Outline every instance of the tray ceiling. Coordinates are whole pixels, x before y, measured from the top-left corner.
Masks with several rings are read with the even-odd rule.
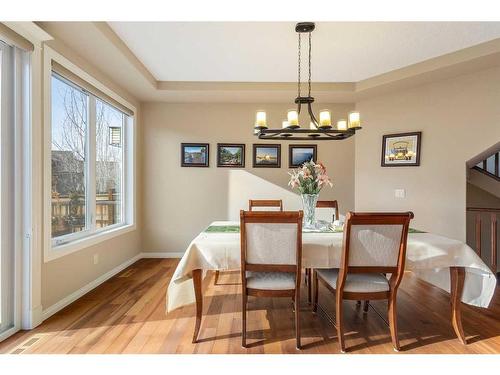
[[[286,82],[297,81],[297,36],[294,30],[294,23],[281,22],[110,22],[110,26],[158,81]],[[500,22],[318,22],[313,35],[313,82],[354,82],[362,80],[500,37]],[[303,53],[307,53],[303,43]]]

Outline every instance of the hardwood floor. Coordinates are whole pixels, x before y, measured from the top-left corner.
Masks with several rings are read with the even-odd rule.
[[[307,301],[306,289],[302,293],[302,311],[301,318],[303,351],[295,350],[294,315],[291,308],[291,301],[286,298],[279,299],[249,298],[248,331],[249,349],[241,348],[241,313],[239,272],[221,272],[218,286],[213,286],[213,274],[205,279],[204,315],[198,344],[191,344],[195,312],[194,305],[179,309],[166,316],[165,311],[165,292],[178,260],[170,259],[142,259],[50,318],[35,330],[20,332],[0,344],[0,353],[328,353],[339,354],[335,330],[324,314],[313,315]],[[448,294],[417,279],[410,274],[406,274],[398,294],[398,312],[399,334],[403,353],[500,353],[500,293],[497,289],[489,310],[463,305],[463,324],[469,343],[466,347],[458,341],[451,326]],[[373,308],[366,314],[353,302],[344,302],[346,344],[350,353],[393,353],[389,329]],[[334,306],[331,294],[321,288],[319,300],[324,309],[333,316]],[[386,318],[386,302],[374,302],[374,307]]]

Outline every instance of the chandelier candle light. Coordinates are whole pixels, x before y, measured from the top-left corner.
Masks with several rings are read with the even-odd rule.
[[[316,206],[319,194],[323,187],[327,185],[331,187],[334,186],[327,174],[325,166],[321,163],[315,163],[313,160],[305,163],[301,167],[289,173],[290,177],[289,185],[293,189],[297,189],[301,194],[304,212],[304,229],[320,229],[316,222],[315,215]]]
[[[339,120],[334,128],[332,124],[332,117],[331,112],[327,109],[320,110],[318,122],[312,108],[312,103],[316,100],[311,95],[311,33],[315,28],[315,24],[311,22],[302,22],[296,24],[295,30],[298,34],[298,94],[295,100],[297,108],[288,110],[287,115],[287,119],[282,121],[282,128],[270,129],[267,124],[266,113],[263,109],[256,112],[256,119],[254,127],[254,134],[260,139],[270,139],[274,140],[279,139],[306,140],[314,139],[323,140],[342,140],[354,135],[357,130],[361,129],[360,113],[355,111],[349,113],[348,120]],[[301,46],[302,34],[308,34],[308,91],[307,96],[302,96],[301,91]],[[310,118],[309,127],[300,128],[299,118],[302,104],[307,105],[307,110]]]

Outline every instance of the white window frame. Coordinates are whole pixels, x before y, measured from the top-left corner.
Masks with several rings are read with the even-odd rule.
[[[103,84],[54,50],[45,45],[43,70],[44,80],[44,190],[43,198],[44,202],[44,262],[48,262],[126,233],[136,229],[136,159],[135,155],[136,143],[136,132],[135,127],[137,110],[133,105],[109,89]],[[87,177],[88,201],[87,219],[91,224],[88,231],[84,231],[59,237],[53,241],[51,234],[51,197],[52,189],[51,160],[52,126],[51,99],[52,61],[55,61],[102,92],[134,112],[134,116],[124,116],[127,122],[124,132],[122,186],[123,195],[122,202],[122,222],[96,230],[94,223],[96,218],[88,216],[95,212],[95,167],[86,166]],[[95,112],[95,100],[89,99],[89,140],[87,152],[95,154],[95,126],[90,121],[96,121],[91,111]],[[89,163],[95,159],[95,157],[89,157]],[[63,240],[62,244],[59,240]]]

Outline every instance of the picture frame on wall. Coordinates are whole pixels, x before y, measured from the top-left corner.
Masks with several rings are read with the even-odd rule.
[[[209,143],[181,143],[181,167],[209,167]]]
[[[217,143],[217,167],[241,168],[245,168],[245,144],[241,144]]]
[[[317,162],[317,145],[313,144],[308,145],[289,145],[289,168],[296,168],[302,166],[305,162],[312,161]]]
[[[382,146],[381,166],[384,167],[420,166],[420,161],[421,139],[422,132],[409,132],[405,133],[400,133],[383,135]]]
[[[281,168],[281,144],[253,144],[253,168]]]

